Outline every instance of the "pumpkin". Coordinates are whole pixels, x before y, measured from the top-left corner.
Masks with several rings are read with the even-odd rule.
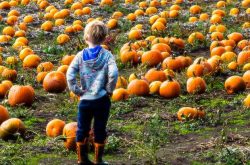
[[[41,62],[41,58],[37,55],[33,54],[26,56],[23,61],[23,67],[26,68],[36,68],[39,64]]]
[[[124,64],[130,62],[134,62],[135,57],[137,57],[137,52],[134,50],[125,50],[121,52],[120,55],[121,62]]]
[[[153,82],[154,81],[161,81],[161,82],[166,80],[167,78],[165,73],[163,72],[165,71],[158,70],[155,68],[153,68],[149,70],[148,71],[145,75],[145,77],[149,83]]]
[[[59,71],[65,74],[66,76],[67,71],[69,66],[67,65],[60,65],[62,66],[58,67],[57,71]]]
[[[151,51],[144,52],[141,58],[142,64],[146,64],[148,66],[155,66],[161,62],[162,62],[163,58],[160,52],[161,51],[153,50],[149,50]]]
[[[109,29],[113,29],[117,27],[118,21],[115,19],[110,19],[107,24],[107,26]]]
[[[6,9],[6,10],[11,8],[11,5],[8,3],[10,2],[4,1],[0,3],[0,9]]]
[[[34,54],[33,50],[29,48],[25,48],[21,50],[19,54],[19,58],[23,61],[25,57],[29,55]]]
[[[193,64],[188,67],[187,72],[187,77],[199,76],[199,77],[204,75],[204,68],[205,70],[204,66],[198,63],[197,64]]]
[[[250,51],[243,51],[239,53],[237,59],[237,63],[240,65],[242,65],[246,63],[250,62]]]
[[[52,31],[53,25],[54,24],[50,21],[48,21],[44,22],[41,26],[41,29],[45,31]]]
[[[1,74],[3,78],[11,81],[15,81],[17,77],[17,73],[16,70],[14,70],[6,68],[6,69],[3,70],[2,74]]]
[[[2,31],[3,36],[4,35],[8,35],[12,37],[15,35],[15,31],[13,27],[9,26],[5,27],[4,27]]]
[[[0,125],[5,121],[8,119],[9,119],[9,112],[8,111],[4,106],[0,105]]]
[[[76,55],[67,55],[63,57],[61,61],[62,64],[65,65],[70,65],[73,60],[75,56]]]
[[[224,53],[226,52],[225,47],[219,46],[217,47],[216,47],[211,50],[211,54],[209,55],[213,56],[217,55],[220,56]]]
[[[159,92],[160,96],[161,96],[168,99],[174,98],[179,96],[181,91],[181,87],[178,81],[174,80],[170,77],[169,76],[169,80],[163,82],[160,87]]]
[[[198,32],[193,32],[195,33],[190,34],[188,38],[188,43],[191,44],[192,44],[196,41],[203,41],[204,39],[204,35],[202,33]]]
[[[126,100],[129,96],[129,94],[127,90],[123,88],[119,88],[117,89],[116,89],[113,91],[112,98],[113,101],[117,101]]]
[[[151,30],[154,31],[162,31],[166,30],[166,26],[161,22],[160,21],[156,21],[151,27]]]
[[[195,5],[191,6],[189,10],[191,14],[197,14],[201,12],[202,8],[198,5]]]
[[[32,104],[34,100],[35,96],[35,93],[33,87],[28,85],[26,86],[15,85],[11,87],[8,96],[8,102],[11,106],[15,106],[20,104],[24,104],[28,106]]]
[[[199,20],[202,21],[207,21],[209,19],[209,15],[207,13],[204,13],[200,14]]]
[[[136,80],[132,80],[129,84],[127,88],[129,94],[132,95],[141,96],[148,95],[149,93],[149,86],[148,82],[147,82],[144,80],[134,79]]]
[[[238,42],[237,47],[241,50],[243,50],[245,47],[250,45],[250,41],[246,40],[240,40],[242,41]]]
[[[171,57],[168,57],[165,59],[164,60],[162,63],[162,68],[163,70],[168,69],[175,71],[178,71],[182,69],[183,68],[183,64],[180,58],[176,58],[169,56]]]
[[[127,81],[123,76],[119,76],[117,80],[116,87],[114,88],[127,88],[128,83],[127,82]]]
[[[50,71],[53,70],[54,66],[51,62],[42,62],[44,63],[40,63],[37,67],[37,73],[42,72]]]
[[[187,86],[186,84],[187,90],[187,92],[191,94],[200,94],[205,92],[206,88],[206,84],[203,78],[199,77],[190,77],[187,81]]]
[[[243,100],[244,105],[248,108],[250,108],[250,94],[246,95],[248,96]]]
[[[131,73],[133,74],[130,74],[128,81],[129,79],[129,83],[133,80],[137,79],[137,75],[135,73]]]
[[[24,136],[24,134],[26,130],[24,123],[19,119],[17,118],[11,118],[7,120],[2,123],[0,127],[0,138],[4,139],[2,140],[7,140],[13,136],[14,134],[18,133],[22,136]]]
[[[70,41],[70,37],[66,34],[60,34],[57,38],[57,43],[61,45],[62,45]]]
[[[242,77],[238,76],[232,76],[228,78],[227,78],[224,85],[227,93],[229,94],[233,94],[238,92],[243,91],[246,89],[246,85]]]
[[[238,66],[237,62],[233,61],[229,63],[227,67],[228,67],[228,69],[232,71],[236,71],[238,67]]]
[[[8,80],[4,80],[3,82],[2,80],[2,84],[6,85],[8,88],[9,90],[13,85],[13,83],[12,82]]]
[[[10,89],[8,85],[4,84],[1,83],[0,86],[0,98],[4,98],[8,91]]]
[[[243,35],[242,34],[237,32],[234,32],[232,33],[227,36],[228,38],[229,39],[234,40],[236,43],[242,40],[243,40]]]
[[[42,84],[45,77],[48,73],[49,72],[39,72],[36,77],[37,82],[41,84]]]
[[[63,129],[63,136],[65,136],[64,146],[69,150],[75,150],[76,148],[76,140],[75,142],[76,136],[77,126],[77,122],[73,122],[66,124]]]
[[[61,72],[57,71],[53,71],[49,73],[45,76],[45,77],[43,81],[43,88],[48,92],[54,93],[58,93],[62,92],[66,89],[67,85],[66,79],[65,75]]]
[[[237,55],[233,52],[226,52],[221,55],[221,60],[224,62],[230,62],[236,59],[237,57]]]
[[[142,38],[142,34],[141,30],[135,29],[136,30],[131,30],[128,35],[128,38],[132,40],[137,40]]]
[[[250,88],[250,70],[246,71],[243,75],[243,77],[242,77],[245,83],[247,88]]]
[[[190,119],[203,118],[205,116],[205,112],[204,110],[200,110],[196,108],[187,107],[183,107],[179,109],[177,113],[177,117],[179,121],[183,121],[187,119],[190,120]]]
[[[60,135],[62,135],[64,126],[65,126],[65,122],[59,119],[55,119],[51,120],[47,125],[46,128],[46,135],[49,137],[56,137]]]
[[[153,45],[152,44],[151,50],[157,50],[161,52],[169,52],[170,54],[171,50],[170,46],[164,43],[158,43]]]
[[[159,90],[162,83],[161,81],[154,81],[150,83],[149,88],[150,92],[148,93],[153,94],[159,94]]]

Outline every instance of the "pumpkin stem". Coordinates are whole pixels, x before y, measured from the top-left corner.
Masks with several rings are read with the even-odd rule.
[[[195,71],[193,71],[193,77],[196,77]]]
[[[167,77],[169,81],[173,81],[173,79],[169,74]]]

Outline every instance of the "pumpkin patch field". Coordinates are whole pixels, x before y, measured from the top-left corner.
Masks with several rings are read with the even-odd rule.
[[[101,46],[110,51],[115,57],[119,72],[119,77],[115,89],[110,97],[112,101],[110,116],[108,123],[108,136],[105,151],[105,160],[114,165],[123,164],[227,164],[233,165],[250,164],[250,30],[250,0],[70,0],[1,0],[0,5],[0,159],[0,165],[44,164],[48,165],[63,164],[73,165],[77,163],[76,146],[75,140],[77,125],[77,105],[80,97],[69,91],[66,80],[67,69],[77,53],[87,47],[83,39],[84,29],[87,23],[97,19],[103,21],[109,29],[108,35]],[[92,131],[89,137],[93,137]],[[94,154],[92,150],[91,159]]]

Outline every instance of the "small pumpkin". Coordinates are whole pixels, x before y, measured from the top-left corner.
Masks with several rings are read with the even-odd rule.
[[[243,75],[243,77],[242,77],[246,85],[246,88],[250,88],[250,70],[246,71]]]
[[[128,99],[129,95],[128,91],[126,89],[122,88],[117,88],[119,89],[116,89],[113,91],[112,98],[113,101],[119,101]]]
[[[69,66],[67,65],[60,65],[62,66],[58,67],[57,71],[59,71],[65,74],[66,76],[67,71]]]
[[[66,89],[67,85],[66,79],[65,75],[61,72],[57,71],[51,71],[53,72],[49,72],[45,77],[43,81],[43,87],[47,92],[56,93],[60,93],[64,91]]]
[[[26,130],[24,123],[19,119],[17,118],[11,118],[7,120],[2,123],[0,127],[0,138],[4,139],[2,140],[7,140],[13,136],[14,134],[18,133],[22,136],[24,136],[24,134]]]
[[[183,121],[187,119],[190,120],[190,119],[203,118],[205,117],[205,112],[206,111],[195,108],[187,107],[183,107],[179,109],[177,113],[177,117],[179,121]]]
[[[39,72],[36,77],[36,81],[40,84],[42,84],[45,77],[48,73],[49,72]]]
[[[51,120],[47,125],[46,128],[46,135],[49,137],[56,137],[60,135],[62,135],[64,126],[65,126],[65,122],[59,119],[55,119]]]
[[[151,82],[149,86],[150,92],[148,93],[153,94],[159,94],[159,90],[162,83],[161,81],[155,81]]]
[[[142,63],[143,64],[144,64],[148,66],[155,66],[159,64],[161,61],[162,63],[163,58],[160,52],[161,51],[153,50],[149,50],[151,51],[144,52],[141,59]]]
[[[66,124],[63,129],[63,136],[65,136],[64,146],[69,150],[75,150],[76,148],[76,140],[75,142],[76,136],[77,126],[77,122],[73,122]]]
[[[127,84],[127,80],[122,76],[119,76],[117,81],[115,89],[116,88],[127,88],[128,82]]]
[[[145,75],[145,77],[149,83],[153,82],[154,81],[160,81],[162,82],[166,80],[167,78],[165,73],[163,72],[165,71],[158,70],[155,68],[153,68],[149,70]]]
[[[224,85],[227,93],[229,94],[233,94],[238,92],[243,91],[246,89],[246,85],[242,77],[238,76],[232,76],[228,78],[227,78]]]
[[[149,94],[149,86],[148,82],[144,81],[146,80],[134,79],[136,80],[132,80],[129,84],[127,88],[129,94],[132,95],[140,96],[144,96]]]
[[[9,112],[8,111],[4,106],[0,105],[0,125],[5,121],[8,119],[9,119]]]
[[[164,97],[168,99],[174,98],[179,96],[181,91],[181,87],[178,81],[174,80],[170,77],[168,78],[170,79],[165,81],[161,84],[159,92],[160,96]]]
[[[41,72],[45,72],[52,71],[54,67],[54,65],[50,62],[42,62],[44,63],[40,63],[37,67],[37,73]]]
[[[32,104],[34,100],[35,96],[35,93],[33,87],[28,85],[26,86],[15,85],[11,87],[8,96],[8,102],[11,106],[15,106],[21,104],[27,105],[28,106]]]
[[[250,108],[250,94],[246,95],[248,96],[243,100],[244,105],[248,108]]]
[[[26,56],[23,61],[23,67],[26,68],[36,68],[39,64],[41,62],[41,58],[37,55],[33,54]]]
[[[64,65],[70,65],[73,60],[75,57],[75,55],[66,55],[62,58],[61,63]]]
[[[190,77],[187,81],[187,92],[191,94],[200,94],[205,92],[206,88],[206,83],[203,78],[199,77]]]
[[[1,74],[4,79],[12,81],[15,81],[17,77],[17,71],[13,69],[9,69],[7,68],[3,70],[2,74]]]

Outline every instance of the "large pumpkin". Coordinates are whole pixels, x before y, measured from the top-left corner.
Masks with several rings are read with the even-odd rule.
[[[156,68],[153,68],[149,70],[145,75],[145,77],[149,83],[153,82],[154,81],[165,81],[167,78],[165,72],[161,70],[157,70]]]
[[[33,102],[35,97],[35,93],[33,87],[28,85],[26,86],[15,85],[11,87],[8,95],[8,101],[11,106],[15,106],[20,104],[31,105]]]
[[[177,97],[179,96],[181,91],[181,87],[179,83],[180,82],[175,81],[177,80],[172,80],[170,77],[169,80],[165,81],[161,84],[159,92],[160,96],[164,97],[168,99]]]
[[[230,94],[236,93],[242,91],[244,91],[246,89],[246,85],[242,77],[238,76],[232,76],[228,78],[225,82],[225,88],[227,93]]]
[[[203,118],[205,116],[205,112],[203,110],[199,110],[195,108],[187,107],[183,107],[179,109],[177,113],[177,116],[178,120],[182,121],[188,119]]]
[[[62,92],[66,89],[67,85],[66,78],[64,74],[62,72],[58,71],[53,71],[49,73],[45,76],[45,77],[43,81],[43,88],[48,92],[54,93],[58,93]]]
[[[129,96],[129,94],[127,90],[123,88],[119,88],[117,89],[116,89],[113,91],[112,98],[113,101],[117,101],[126,100]]]
[[[0,126],[5,120],[9,119],[9,115],[8,111],[4,106],[0,105]]]
[[[161,51],[154,50],[150,50],[152,51],[148,51],[144,53],[143,54],[141,59],[142,63],[147,65],[148,66],[155,66],[161,62],[162,62],[163,58],[160,52]]]
[[[73,122],[66,124],[63,129],[63,136],[65,136],[64,146],[69,150],[75,150],[76,148],[76,140],[75,142],[76,136],[77,126],[77,122]]]
[[[188,93],[193,94],[200,94],[205,92],[206,88],[206,84],[203,78],[199,77],[190,77],[187,81],[187,89]]]
[[[65,126],[65,122],[59,119],[55,119],[51,120],[47,125],[46,128],[46,135],[50,137],[56,137],[60,135],[62,135],[64,126]]]
[[[12,118],[10,119],[9,119],[3,122],[0,127],[0,138],[4,139],[5,140],[9,139],[10,138],[15,134],[19,132],[22,137],[24,135],[26,128],[25,130],[25,126],[24,124],[20,119],[16,118]]]
[[[129,84],[127,90],[128,88],[128,92],[130,95],[134,95],[141,96],[148,95],[149,93],[149,86],[148,82],[147,82],[144,80],[134,79],[136,80],[132,80]]]

